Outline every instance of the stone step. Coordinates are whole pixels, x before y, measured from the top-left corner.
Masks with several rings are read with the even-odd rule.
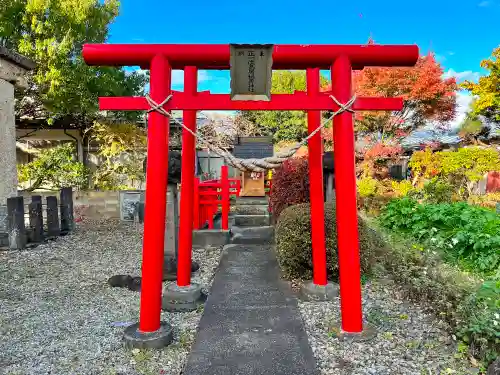
[[[268,205],[268,198],[266,197],[237,197],[236,200],[236,205]]]
[[[233,236],[239,234],[245,236],[253,237],[254,236],[259,236],[265,238],[274,238],[274,227],[272,226],[247,227],[241,227],[233,226],[231,229],[231,233]]]
[[[258,214],[262,215],[270,213],[269,212],[269,206],[267,205],[238,205],[234,206],[234,212],[238,214],[249,215],[253,215]]]
[[[270,222],[270,218],[269,215],[235,215],[235,225],[238,227],[252,227],[265,226],[269,226]]]
[[[274,243],[274,238],[267,238],[256,235],[249,235],[235,234],[231,239],[231,243],[234,244],[260,245],[273,245]]]
[[[193,230],[192,244],[193,248],[206,248],[212,246],[216,247],[225,245],[229,243],[230,239],[230,234],[228,230],[216,229],[208,229],[204,230]]]

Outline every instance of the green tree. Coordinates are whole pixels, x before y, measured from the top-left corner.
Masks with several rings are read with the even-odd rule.
[[[492,56],[488,59],[483,60],[481,63],[481,67],[489,71],[488,75],[480,77],[478,83],[476,83],[469,81],[465,81],[461,86],[477,98],[475,99],[472,105],[472,109],[471,113],[473,116],[482,115],[491,120],[496,121],[500,121],[500,46],[493,50]]]
[[[300,140],[307,135],[307,125],[305,112],[301,111],[242,111],[242,115],[244,119],[258,125],[262,128],[263,133],[272,134],[276,142],[283,141],[296,141]],[[276,94],[290,94],[296,91],[306,91],[306,76],[305,71],[274,71],[272,75],[272,84],[271,93]],[[327,84],[327,79],[321,75],[320,85],[323,86]]]
[[[63,187],[73,187],[82,188],[86,187],[88,179],[88,171],[82,163],[77,161],[74,154],[74,146],[70,143],[66,143],[52,148],[43,150],[34,161],[26,164],[18,165],[18,179],[21,184],[29,182],[30,186],[25,190],[30,191],[41,188],[55,189],[59,189]]]
[[[93,175],[92,180],[93,187],[102,190],[108,190],[125,189],[129,188],[126,182],[144,182],[145,176],[143,169],[143,164],[147,141],[146,130],[130,123],[108,124],[96,121],[88,131],[90,135],[90,140],[95,141],[100,145],[97,154],[100,160],[100,165]]]
[[[479,138],[489,136],[490,130],[481,120],[478,116],[471,112],[466,115],[464,121],[460,125],[459,132],[460,136],[468,143],[477,144],[483,144]]]
[[[81,55],[83,43],[104,43],[107,38],[109,25],[119,13],[119,4],[118,0],[107,0],[103,2],[98,0],[1,0],[0,5],[0,44],[33,59],[37,64],[37,68],[30,76],[31,87],[25,92],[20,92],[16,107],[18,116],[33,116],[41,111],[50,119],[69,117],[76,119],[81,123],[90,123],[96,117],[98,110],[98,96],[126,96],[142,94],[146,79],[145,75],[138,73],[128,73],[121,69],[109,67],[91,67],[86,65]],[[138,113],[126,114],[122,113],[112,114],[116,117],[135,116]]]

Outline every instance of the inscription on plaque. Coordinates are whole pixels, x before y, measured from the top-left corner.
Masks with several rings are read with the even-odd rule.
[[[270,101],[271,97],[272,59],[273,45],[231,44],[230,47],[231,97],[232,100],[243,100]]]

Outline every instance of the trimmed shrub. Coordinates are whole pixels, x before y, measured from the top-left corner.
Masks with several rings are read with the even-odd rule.
[[[396,181],[391,180],[391,185],[392,189],[394,192],[396,197],[404,197],[408,195],[413,189],[412,183],[408,180]]]
[[[290,278],[310,279],[312,275],[312,248],[310,214],[310,204],[300,204],[286,208],[281,214],[276,227],[277,254],[280,265],[285,277]],[[337,233],[334,203],[330,202],[325,205],[325,222],[328,276],[330,280],[338,281]],[[376,249],[380,246],[376,238],[360,217],[358,222],[361,269],[362,273],[369,273],[374,260]]]
[[[442,181],[437,178],[433,178],[425,183],[423,189],[423,200],[427,203],[451,203],[453,195],[454,189],[452,185],[445,181]]]
[[[483,207],[490,209],[496,210],[497,203],[499,203],[500,201],[500,192],[494,192],[492,193],[488,193],[484,195],[473,195],[469,196],[468,203],[472,205],[475,205]]]
[[[373,196],[377,193],[378,187],[379,184],[377,180],[371,177],[364,177],[362,178],[357,180],[357,191],[360,197],[364,198]]]
[[[418,151],[413,154],[410,160],[409,166],[415,174],[416,178],[420,185],[426,180],[436,177],[446,180],[453,186],[456,191],[459,191],[463,198],[467,198],[471,194],[475,183],[481,180],[485,173],[498,170],[500,167],[500,156],[497,150],[489,148],[475,147],[464,147],[454,151],[445,151],[433,152],[429,149],[422,151]]]
[[[309,202],[309,171],[308,162],[306,157],[300,158],[293,158],[284,162],[282,166],[273,173],[272,186],[270,196],[270,209],[276,220],[283,210],[288,207],[296,204]]]

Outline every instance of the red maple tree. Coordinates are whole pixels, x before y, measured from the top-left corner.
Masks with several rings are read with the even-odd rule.
[[[365,111],[356,113],[356,126],[357,130],[370,133],[380,133],[384,136],[394,136],[399,129],[408,132],[421,126],[428,120],[444,123],[454,118],[456,107],[456,92],[458,88],[455,77],[443,79],[443,69],[431,52],[425,56],[421,56],[414,67],[402,68],[368,67],[353,73],[353,90],[359,96],[384,97],[402,97],[404,101],[404,108],[398,112],[375,112]],[[332,86],[325,86],[322,91],[329,91]],[[372,39],[367,44],[374,44]]]

